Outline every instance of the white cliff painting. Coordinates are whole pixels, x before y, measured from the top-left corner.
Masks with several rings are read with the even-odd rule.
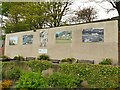
[[[17,45],[18,43],[18,37],[16,36],[12,36],[14,37],[10,37],[9,40],[9,45]]]
[[[40,47],[46,47],[47,46],[48,38],[48,30],[43,30],[41,31],[40,32]]]
[[[96,29],[92,28],[88,28],[90,29],[83,29],[82,34],[82,42],[104,42],[104,29],[94,28]]]

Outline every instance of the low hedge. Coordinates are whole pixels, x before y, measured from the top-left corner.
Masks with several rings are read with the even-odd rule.
[[[49,77],[51,78],[46,78],[50,80],[45,82],[49,82],[48,83],[49,88],[50,87],[65,87],[64,85],[66,85],[66,87],[75,87],[79,87],[79,85],[80,84],[76,84],[79,83],[81,82],[76,82],[76,80],[79,81],[81,81],[81,79],[88,82],[90,88],[120,88],[119,81],[120,72],[120,68],[119,66],[105,65],[96,65],[80,63],[76,63],[72,64],[60,64],[57,73],[52,73],[54,74]],[[33,61],[25,61],[21,62],[21,60],[19,63],[15,62],[3,62],[2,65],[2,71],[3,79],[19,79],[20,76],[23,76],[23,71],[28,73],[29,76],[29,72],[37,73],[41,73],[42,71],[52,67],[53,66],[51,62],[47,61],[35,60]],[[39,78],[39,76],[34,76],[36,75],[40,75],[38,74],[33,75],[33,76]],[[73,81],[75,83],[77,83],[73,85]],[[32,74],[30,74],[31,76],[32,77]],[[69,84],[65,84],[68,83],[69,81]],[[31,78],[30,80],[32,80]],[[47,87],[46,85],[45,87]],[[26,78],[26,75],[25,76]],[[41,79],[41,76],[40,77]],[[56,83],[58,84],[55,84]]]
[[[81,79],[78,77],[74,77],[73,75],[69,75],[63,74],[56,72],[58,73],[55,73],[48,78],[45,78],[44,75],[43,77],[41,73],[35,72],[29,72],[31,73],[26,73],[22,75],[19,79],[17,83],[16,88],[35,88],[33,89],[38,88],[36,89],[45,88],[72,88],[81,87],[81,85],[82,79]]]
[[[83,80],[82,79],[78,77],[74,77],[74,75],[70,74],[69,75],[60,73],[58,72],[54,73],[54,74],[50,76],[49,81],[49,85],[50,87],[59,88],[80,88],[81,87],[81,83]]]
[[[12,79],[16,80],[20,77],[21,73],[21,72],[20,68],[15,64],[17,63],[11,62],[13,63],[9,63],[5,62],[7,63],[3,63],[2,68],[2,78],[5,79]]]
[[[38,88],[47,88],[48,87],[48,83],[47,79],[43,77],[41,73],[31,72],[29,73],[24,73],[20,78],[17,83],[16,88],[26,88],[24,89],[31,88],[35,88],[33,89]]]
[[[29,61],[27,62],[28,66],[32,69],[33,72],[42,72],[42,70],[45,70],[52,67],[52,63],[49,61],[42,60],[44,61],[40,60],[36,60],[32,61]]]
[[[90,85],[91,88],[116,88],[120,87],[118,82],[119,78],[118,76],[120,75],[120,67],[116,66],[107,65],[103,66],[105,65],[99,65],[83,64],[78,63],[74,64],[60,64],[60,68],[59,72],[62,73],[69,74],[67,75],[72,74],[76,77],[80,77],[81,78],[82,76],[83,80],[87,80],[89,85]]]
[[[27,72],[31,71],[31,70],[27,64],[26,62],[3,62],[2,65],[2,79],[7,79],[18,80],[20,76],[21,76],[23,72]]]
[[[48,55],[44,54],[40,55],[37,57],[37,60],[50,60],[50,57]]]

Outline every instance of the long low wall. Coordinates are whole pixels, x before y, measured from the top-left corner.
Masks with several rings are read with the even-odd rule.
[[[114,64],[118,64],[118,23],[117,19],[112,21],[97,22],[91,23],[81,24],[77,25],[65,26],[53,28],[45,29],[40,29],[35,31],[29,31],[16,33],[8,34],[6,35],[5,48],[5,55],[12,57],[13,57],[16,55],[21,55],[25,57],[35,57],[39,55],[40,54],[47,54],[53,59],[61,59],[69,57],[73,57],[78,59],[87,60],[95,60],[95,63],[99,63],[101,61],[105,58],[110,58],[113,60]]]

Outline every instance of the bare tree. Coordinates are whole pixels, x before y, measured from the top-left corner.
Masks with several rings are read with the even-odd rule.
[[[90,22],[97,18],[97,12],[93,7],[89,7],[81,9],[79,6],[79,8],[76,12],[75,10],[76,13],[74,14],[77,15],[77,19],[73,19],[76,20],[79,22]]]
[[[118,11],[119,17],[120,15],[120,0],[106,0],[111,3],[113,7],[114,8]]]
[[[120,18],[120,0],[101,0],[99,3],[106,2],[106,1],[110,3],[113,7],[114,8],[108,9],[101,6],[103,8],[107,10],[107,12],[111,12],[109,11],[114,10],[116,9],[118,13],[118,14]],[[98,2],[97,0],[92,0],[93,3],[94,2],[98,3]],[[91,0],[89,0],[90,1],[91,3]]]

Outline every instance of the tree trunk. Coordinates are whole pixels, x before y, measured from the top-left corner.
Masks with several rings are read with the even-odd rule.
[[[120,1],[116,3],[116,8],[118,12],[120,18]]]

